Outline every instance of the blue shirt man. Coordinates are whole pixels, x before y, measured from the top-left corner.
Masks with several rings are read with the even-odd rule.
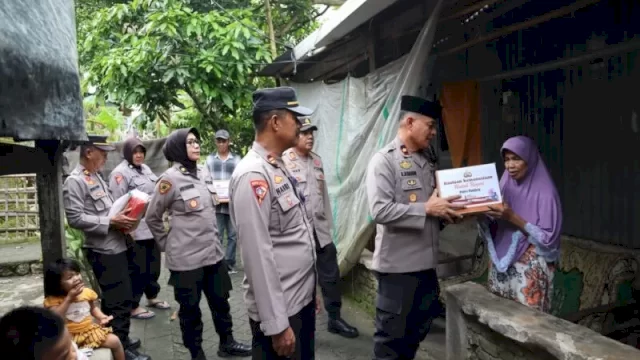
[[[222,129],[215,133],[217,152],[208,156],[206,162],[209,171],[212,175],[214,181],[224,188],[228,188],[228,183],[237,164],[241,159],[229,151],[229,131]],[[221,204],[216,207],[216,215],[220,241],[223,242],[223,236],[226,232],[227,240],[227,246],[225,255],[225,259],[231,274],[236,273],[234,269],[236,262],[236,233],[233,227],[229,213],[228,193],[220,192],[219,196]]]

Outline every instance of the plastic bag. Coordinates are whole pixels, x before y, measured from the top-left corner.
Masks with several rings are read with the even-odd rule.
[[[127,208],[129,210],[124,214],[129,217],[136,219],[135,225],[130,229],[123,233],[129,233],[135,230],[144,216],[146,212],[150,197],[149,195],[141,191],[134,189],[116,200],[113,204],[109,212],[109,217],[113,217]]]

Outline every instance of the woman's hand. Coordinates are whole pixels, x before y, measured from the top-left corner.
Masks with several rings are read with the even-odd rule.
[[[487,207],[491,210],[486,213],[489,217],[496,219],[500,219],[511,222],[513,218],[514,212],[505,201],[502,205],[491,205]]]

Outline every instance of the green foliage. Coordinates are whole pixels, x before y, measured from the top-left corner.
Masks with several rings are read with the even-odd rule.
[[[86,258],[82,247],[84,243],[84,236],[82,232],[69,226],[65,220],[65,233],[67,249],[67,256],[79,262],[83,278],[88,281],[92,289],[100,295],[101,293],[98,281],[96,279],[91,266]]]
[[[83,99],[83,104],[85,115],[87,129],[89,133],[96,134],[104,134],[109,136],[108,141],[116,141],[120,140],[121,128],[125,120],[122,114],[116,106],[109,106],[98,100],[97,96],[90,96]]]
[[[140,107],[144,114],[135,124],[140,130],[151,131],[157,136],[164,136],[173,129],[190,126],[198,128],[202,136],[204,154],[213,150],[213,134],[217,129],[226,128],[231,132],[232,150],[240,153],[252,143],[253,133],[250,110],[252,105],[251,94],[258,87],[273,86],[273,79],[257,78],[254,73],[271,61],[271,56],[263,0],[120,0],[85,0],[77,4],[78,24],[78,46],[81,68],[87,75],[87,81],[98,88],[97,97],[126,108]],[[309,0],[272,0],[272,14],[279,50],[284,51],[284,43],[295,43],[308,34],[315,26],[316,11]],[[113,125],[108,116],[112,113],[95,116],[105,127]]]
[[[178,0],[135,0],[128,4],[119,4],[97,11],[88,26],[92,29],[80,46],[81,59],[89,74],[89,81],[98,86],[98,96],[103,96],[111,102],[122,104],[127,107],[139,105],[150,119],[160,116],[165,123],[170,124],[171,110],[187,108],[181,99],[189,99],[193,108],[199,113],[199,121],[190,125],[198,127],[204,134],[210,134],[235,119],[246,122],[246,111],[240,111],[251,107],[251,93],[256,85],[251,77],[257,62],[268,62],[270,58],[261,38],[252,28],[258,26],[251,20],[252,14],[247,10],[232,10],[233,19],[220,12],[197,13]]]

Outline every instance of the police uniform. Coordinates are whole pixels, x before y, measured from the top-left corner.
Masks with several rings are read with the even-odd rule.
[[[130,234],[134,241],[128,252],[133,300],[132,309],[138,308],[143,292],[148,299],[155,299],[160,291],[160,286],[157,281],[161,270],[161,261],[160,252],[150,231],[145,222],[142,218],[136,229]],[[110,173],[109,189],[113,198],[117,199],[135,189],[150,195],[153,193],[158,178],[145,163],[135,167],[131,158],[136,147],[144,147],[138,138],[130,138],[125,141],[123,152],[125,159]]]
[[[243,284],[253,338],[253,360],[281,359],[274,350],[271,336],[279,334],[291,326],[296,338],[295,354],[290,358],[297,360],[314,360],[315,306],[315,247],[311,227],[305,215],[305,199],[296,189],[296,181],[287,170],[279,154],[270,153],[255,141],[252,148],[236,167],[230,182],[230,211],[237,233],[245,274]],[[309,110],[298,106],[294,91],[290,88],[257,90],[254,94],[254,111],[266,111],[274,109],[288,109],[295,113],[310,114]]]
[[[370,212],[376,224],[375,247],[372,266],[378,278],[374,343],[374,359],[413,359],[419,344],[426,337],[433,318],[439,313],[438,295],[439,291],[436,271],[440,222],[438,218],[427,216],[424,206],[436,187],[435,176],[436,164],[428,151],[410,153],[398,137],[375,154],[367,167],[366,184]],[[440,109],[439,105],[415,97],[402,97],[402,110],[414,112],[439,119]]]
[[[79,163],[66,179],[63,186],[63,198],[65,211],[68,225],[84,232],[84,247],[86,255],[100,286],[102,295],[101,304],[102,311],[106,314],[114,316],[110,326],[126,348],[132,349],[140,345],[139,340],[129,338],[131,302],[132,297],[130,277],[128,272],[127,241],[124,234],[120,231],[110,227],[110,219],[108,215],[114,201],[109,193],[107,185],[98,173],[91,172]],[[106,137],[98,136],[89,136],[89,144],[104,151],[112,151],[116,149],[112,146],[106,143]],[[137,359],[150,359],[142,355]],[[127,354],[127,359],[131,358],[131,354]]]
[[[298,183],[298,187],[305,199],[304,205],[307,217],[312,227],[316,246],[318,282],[322,291],[324,302],[329,318],[327,326],[329,331],[349,338],[358,337],[358,330],[346,323],[340,316],[341,304],[341,295],[339,287],[340,273],[337,258],[337,250],[331,236],[332,222],[332,214],[322,161],[319,155],[313,152],[306,156],[299,155],[293,147],[284,152],[282,158],[288,170],[294,177]],[[310,118],[303,118],[301,132],[318,130],[316,126],[312,124]]]
[[[201,349],[203,326],[199,304],[203,292],[207,300],[213,317],[215,329],[220,338],[220,346],[218,352],[220,356],[248,356],[251,348],[235,341],[232,334],[232,321],[228,299],[231,283],[223,257],[223,253],[218,237],[218,232],[215,219],[215,207],[218,203],[212,179],[208,171],[199,166],[189,169],[177,161],[186,162],[186,147],[185,140],[189,132],[199,135],[196,129],[180,129],[170,135],[163,149],[168,160],[177,162],[161,175],[149,203],[145,218],[147,225],[160,247],[165,253],[167,268],[171,271],[170,283],[174,288],[175,299],[179,304],[179,315],[183,341],[194,359],[201,359],[204,355]],[[184,153],[180,158],[169,158],[166,147],[183,147]],[[169,232],[165,231],[163,216],[166,210],[171,214]]]

